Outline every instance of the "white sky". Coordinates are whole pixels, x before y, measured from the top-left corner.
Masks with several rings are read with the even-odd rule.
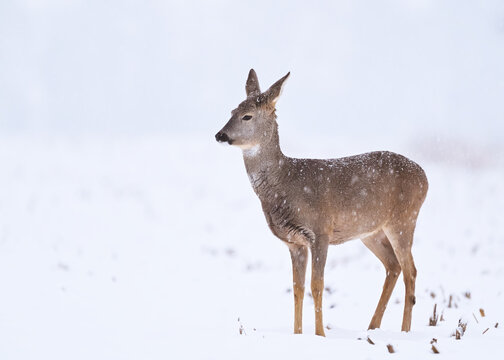
[[[244,97],[244,84],[249,68],[255,67],[263,90],[289,70],[293,73],[278,105],[281,130],[327,134],[336,132],[350,135],[381,133],[413,136],[420,134],[475,136],[484,139],[503,139],[504,133],[504,2],[500,1],[311,1],[151,1],[80,1],[32,0],[0,3],[0,132],[122,133],[181,132],[214,133],[224,125],[231,111]]]

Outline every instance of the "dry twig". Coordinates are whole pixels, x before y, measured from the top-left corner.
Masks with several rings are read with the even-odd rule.
[[[480,323],[479,322],[474,313],[472,313],[473,316],[476,322],[476,323]]]

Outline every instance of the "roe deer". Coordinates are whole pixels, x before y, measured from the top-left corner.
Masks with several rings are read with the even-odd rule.
[[[302,308],[308,248],[311,253],[312,270],[311,287],[315,308],[316,335],[325,336],[322,317],[322,296],[324,288],[324,269],[329,245],[340,244],[357,237],[375,254],[385,267],[386,277],[377,307],[369,325],[369,329],[379,328],[385,310],[398,277],[402,270],[406,289],[402,331],[410,331],[412,308],[415,303],[415,281],[417,273],[411,251],[416,220],[428,189],[428,183],[425,173],[419,165],[403,156],[390,152],[380,151],[342,158],[325,160],[289,158],[281,152],[275,110],[275,106],[289,73],[276,82],[266,91],[261,93],[256,73],[251,68],[246,84],[247,97],[232,113],[231,120],[215,135],[217,142],[227,142],[242,149],[246,169],[252,186],[259,198],[268,224],[272,232],[289,247],[292,263],[295,310],[294,323],[294,333],[302,333]]]

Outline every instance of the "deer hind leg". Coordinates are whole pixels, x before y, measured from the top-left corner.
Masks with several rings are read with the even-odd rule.
[[[390,242],[401,267],[403,272],[403,277],[405,285],[405,301],[402,326],[401,331],[410,331],[412,314],[412,308],[416,301],[415,296],[415,284],[417,271],[414,262],[411,250],[413,240],[414,224],[406,226],[403,224],[399,225],[388,225],[383,229]]]
[[[289,247],[292,263],[293,275],[293,286],[295,310],[294,325],[294,334],[302,334],[302,314],[305,285],[305,278],[308,253],[307,248],[303,246],[291,244]]]
[[[401,267],[397,259],[393,249],[389,241],[384,232],[381,229],[378,233],[362,239],[362,241],[368,249],[372,251],[384,265],[386,272],[386,278],[383,286],[383,290],[374,314],[369,325],[369,329],[375,329],[380,327],[383,316],[399,275],[401,271]]]
[[[316,328],[315,331],[316,335],[325,336],[322,312],[322,301],[324,286],[324,271],[328,249],[328,241],[323,237],[319,237],[315,243],[311,246],[312,264],[312,269],[311,288],[315,309],[315,324]]]

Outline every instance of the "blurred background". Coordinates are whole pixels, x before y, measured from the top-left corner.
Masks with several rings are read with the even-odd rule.
[[[462,136],[482,142],[503,140],[504,132],[504,3],[498,0],[480,1],[434,0],[340,1],[239,1],[106,1],[21,0],[0,2],[0,131],[10,133],[116,134],[131,133],[215,133],[227,119],[230,111],[244,98],[244,84],[249,68],[256,68],[263,90],[288,71],[293,72],[279,107],[281,130],[354,137],[371,134],[414,137],[423,136],[446,137]]]
[[[438,338],[441,351],[460,360],[500,351],[504,333],[495,323],[503,323],[504,233],[501,214],[504,197],[504,1],[434,0],[245,1],[1,0],[0,5],[0,359],[150,359],[183,358],[256,359],[278,354],[292,358],[333,358],[334,348],[354,359],[384,358],[385,342],[391,342],[405,360],[429,354],[431,338]],[[250,67],[256,69],[263,91],[290,70],[292,74],[277,105],[282,149],[289,156],[327,158],[378,150],[395,150],[418,162],[426,171],[431,186],[419,218],[413,250],[418,272],[413,334],[399,334],[404,290],[399,280],[382,325],[383,331],[372,333],[376,348],[360,341],[379,297],[384,274],[380,262],[358,241],[329,249],[324,306],[328,340],[313,339],[312,299],[305,295],[305,337],[291,337],[292,307],[290,258],[284,245],[270,233],[243,166],[240,150],[215,143],[214,135],[228,121],[231,112],[245,97],[245,82]],[[456,342],[450,337],[461,318],[468,319],[469,342]],[[435,327],[426,326],[435,303],[446,320]]]

